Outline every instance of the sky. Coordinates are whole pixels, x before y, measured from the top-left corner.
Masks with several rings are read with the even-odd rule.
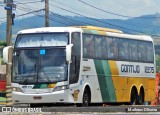
[[[142,15],[155,14],[156,14],[160,13],[160,0],[49,0],[49,10],[53,13],[57,13],[62,15],[79,16],[86,16],[94,18],[115,19],[126,19],[130,17],[138,17]],[[36,14],[34,13],[23,16],[18,16],[20,15],[35,11],[41,9],[43,9],[45,5],[44,6],[44,2],[45,1],[41,2],[43,0],[13,0],[16,5],[16,10],[13,10],[13,14],[14,12],[16,16],[16,18],[23,18],[34,15]],[[4,9],[5,5],[4,3],[3,5],[3,0],[0,0],[0,22],[2,22],[6,20],[6,10]],[[45,12],[41,11],[40,14]]]

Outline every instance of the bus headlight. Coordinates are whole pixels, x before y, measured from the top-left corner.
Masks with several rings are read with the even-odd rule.
[[[59,86],[55,87],[53,91],[57,91],[69,89],[69,86],[67,85],[62,85],[64,86]]]
[[[12,87],[12,91],[18,92],[22,92],[22,89],[18,87]]]

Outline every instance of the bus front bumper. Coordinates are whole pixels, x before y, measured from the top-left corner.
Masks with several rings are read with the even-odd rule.
[[[38,103],[71,103],[71,100],[73,100],[73,96],[72,99],[70,94],[69,96],[69,90],[61,90],[63,91],[58,91],[50,93],[33,94],[27,94],[20,92],[14,92],[13,90],[12,95],[12,102],[15,104],[22,103],[20,104],[24,103],[22,104]]]

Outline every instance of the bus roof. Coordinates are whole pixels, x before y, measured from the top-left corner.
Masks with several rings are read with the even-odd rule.
[[[110,32],[119,33],[124,33],[121,31],[116,29],[106,28],[93,26],[73,26],[73,27],[85,29],[89,30],[93,30],[106,32]]]
[[[132,39],[142,40],[149,41],[153,41],[151,37],[149,36],[143,35],[139,35],[125,34],[121,31],[120,30],[105,28],[93,26],[74,26],[70,27],[45,27],[39,28],[27,29],[19,31],[18,34],[22,34],[37,33],[42,33],[57,32],[80,32],[93,34],[104,35],[115,37],[127,38]]]
[[[74,32],[75,31],[82,32],[82,29],[80,28],[66,27],[43,27],[41,28],[35,28],[22,30],[18,32],[18,34],[22,34],[35,33],[43,33],[56,32]]]
[[[103,33],[107,32],[122,33],[123,33],[122,31],[115,29],[105,28],[93,26],[74,26],[70,27],[45,27],[39,28],[27,29],[19,31],[18,34],[22,34],[33,33],[40,33],[55,32],[75,32],[73,31],[83,32],[81,31],[85,32],[85,30],[92,31],[103,32]]]
[[[141,40],[148,41],[152,41],[153,43],[153,40],[150,36],[146,35],[139,35],[127,34],[123,34],[108,32],[106,32],[107,37],[108,36],[115,37],[123,38],[126,39],[124,38],[132,39]]]

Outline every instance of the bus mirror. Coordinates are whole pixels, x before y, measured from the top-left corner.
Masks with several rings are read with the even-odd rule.
[[[3,50],[3,59],[4,63],[8,64],[12,62],[9,62],[9,54],[13,49],[13,46],[6,46],[8,47],[4,47]],[[13,53],[10,54],[11,56],[12,54]]]
[[[66,61],[69,63],[71,63],[71,49],[73,45],[74,44],[70,44],[66,46]]]

